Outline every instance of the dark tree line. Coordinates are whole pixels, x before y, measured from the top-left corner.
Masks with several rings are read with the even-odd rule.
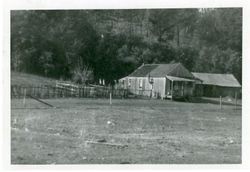
[[[74,74],[83,71],[79,68],[90,68],[93,74],[91,78],[96,82],[101,78],[106,80],[106,83],[112,83],[116,80],[127,75],[143,63],[159,63],[182,62],[190,71],[221,73],[233,73],[241,83],[242,51],[242,9],[238,8],[219,9],[157,9],[135,10],[43,10],[11,11],[11,70],[27,72],[49,77],[60,78],[68,80],[75,78]]]

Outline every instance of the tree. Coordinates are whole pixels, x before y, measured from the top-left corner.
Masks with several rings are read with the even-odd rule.
[[[196,64],[196,70],[203,72],[231,73],[233,73],[241,83],[242,49],[242,8],[219,9],[202,10],[200,18],[198,24],[199,27],[197,29],[199,37],[199,41],[201,46],[200,55],[199,59]]]
[[[199,55],[199,51],[198,50],[191,47],[184,47],[176,49],[176,58],[175,56],[176,61],[181,62],[188,70],[193,71],[195,66],[195,64]]]
[[[202,41],[204,45],[209,46],[217,45],[220,49],[225,50],[229,48],[238,52],[241,53],[242,49],[242,10],[243,9],[239,8],[219,9],[221,8],[217,9],[206,10],[201,13],[201,15],[198,26],[199,37]]]
[[[12,27],[12,58],[15,62],[18,56],[21,62],[20,67],[24,71],[43,75],[47,75],[51,77],[58,77],[71,78],[70,69],[74,67],[77,62],[75,58],[81,55],[83,61],[88,61],[95,56],[95,48],[98,38],[94,29],[87,19],[88,14],[84,11],[51,11],[41,10],[33,11],[12,11],[12,20],[13,18]],[[22,22],[16,21],[21,18]],[[15,63],[13,62],[13,68]]]
[[[180,45],[180,31],[184,29],[186,33],[191,33],[194,31],[196,23],[198,16],[198,10],[196,9],[167,9],[169,10],[163,9],[158,9],[156,10],[152,10],[150,14],[149,20],[152,24],[152,32],[158,37],[158,41],[160,42],[165,41],[173,41],[175,38],[176,40],[177,47],[181,46]]]
[[[72,78],[73,82],[80,84],[82,84],[86,85],[87,82],[91,82],[93,80],[94,76],[93,77],[93,72],[92,68],[89,67],[89,65],[84,65],[80,59],[82,58],[79,58],[79,62],[77,66],[72,70]]]
[[[231,73],[235,75],[235,76],[239,81],[241,84],[242,78],[241,79],[242,72],[242,59],[241,54],[237,52],[230,49],[224,50],[222,50],[217,47],[204,47],[200,52],[199,57],[198,57],[194,67],[194,71],[200,72],[217,73]]]
[[[183,63],[188,69],[203,72],[232,72],[236,76],[238,80],[241,80],[242,46],[242,8],[215,8],[213,9],[168,9],[124,10],[32,10],[24,11],[20,10],[11,12],[11,69],[31,73],[58,78],[71,79],[75,75],[82,72],[78,66],[80,61],[93,70],[94,80],[98,81],[100,77],[104,79],[109,83],[127,75],[143,63],[167,63],[174,61]],[[79,72],[74,73],[74,69]]]

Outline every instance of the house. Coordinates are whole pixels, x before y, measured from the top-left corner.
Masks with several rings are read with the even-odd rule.
[[[234,97],[236,93],[238,96],[241,89],[241,86],[235,77],[231,74],[223,74],[203,73],[199,73],[193,72],[192,74],[198,79],[202,81],[203,82],[196,83],[195,90],[194,94],[197,96],[214,97],[225,96],[229,96]]]
[[[119,84],[120,84],[122,88],[127,89],[132,93],[138,95],[148,96],[158,98],[179,98],[183,97],[192,96],[195,84],[195,78],[192,73],[187,70],[181,63],[174,63],[172,64],[144,64],[142,65],[129,75],[119,80]]]

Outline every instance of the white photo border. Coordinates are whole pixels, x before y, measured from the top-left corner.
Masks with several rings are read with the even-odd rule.
[[[3,0],[2,11],[2,15],[1,36],[4,40],[1,40],[1,53],[0,65],[1,77],[0,87],[1,105],[1,118],[2,129],[1,133],[2,147],[1,151],[3,167],[4,170],[19,170],[23,171],[32,170],[68,170],[102,171],[105,170],[112,171],[123,170],[134,171],[143,170],[147,171],[160,170],[205,170],[227,170],[240,170],[244,171],[250,169],[250,118],[250,94],[249,90],[250,86],[250,69],[247,69],[250,65],[250,8],[248,0],[119,0],[40,0]],[[164,8],[217,8],[220,7],[243,7],[243,62],[242,66],[243,70],[242,83],[243,86],[242,91],[242,164],[216,165],[202,165],[198,164],[188,165],[183,164],[183,165],[168,164],[164,165],[11,165],[10,160],[10,78],[10,11],[13,10],[58,9],[125,9]]]

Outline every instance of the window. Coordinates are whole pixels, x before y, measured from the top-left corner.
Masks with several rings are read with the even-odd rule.
[[[143,80],[141,79],[139,79],[139,88],[142,88],[143,84]]]

